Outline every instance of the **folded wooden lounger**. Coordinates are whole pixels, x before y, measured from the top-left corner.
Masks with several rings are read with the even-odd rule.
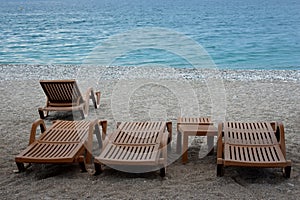
[[[41,119],[43,119],[48,116],[49,111],[80,111],[82,118],[84,118],[88,115],[89,109],[89,99],[91,99],[96,109],[99,107],[100,101],[100,92],[94,92],[92,88],[88,88],[86,92],[84,97],[83,97],[75,80],[40,80],[41,86],[47,98],[45,107],[42,107],[38,109],[39,114]]]
[[[117,166],[128,167],[128,168],[136,166],[155,166],[159,168],[161,176],[165,176],[167,163],[167,150],[168,140],[170,143],[172,132],[172,126],[171,122],[123,122],[119,124],[119,125],[116,131],[115,131],[107,137],[105,139],[103,143],[103,147],[99,156],[94,158],[94,162],[97,175],[102,172],[101,165]],[[130,170],[127,172],[135,172],[134,170]]]
[[[226,122],[224,123],[220,123],[218,129],[217,171],[217,176],[222,176],[224,172],[223,166],[259,167],[270,168],[282,168],[285,177],[289,178],[291,171],[291,161],[286,159],[286,152],[285,143],[284,128],[282,123],[272,122],[245,123],[239,122]]]
[[[92,145],[93,135],[94,131],[99,136],[99,121],[95,120],[91,122],[87,121],[64,121],[58,120],[54,122],[52,126],[47,129],[46,128],[43,120],[39,119],[33,123],[30,136],[29,145],[25,150],[15,157],[15,161],[17,165],[19,172],[25,171],[24,163],[58,164],[65,163],[74,163],[78,162],[82,170],[85,171],[85,162],[91,163],[92,153]],[[39,125],[42,133],[38,139],[35,138],[37,129]]]

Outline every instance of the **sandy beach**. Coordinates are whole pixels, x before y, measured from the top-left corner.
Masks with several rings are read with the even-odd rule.
[[[222,70],[214,79],[220,81],[223,93],[219,103],[213,95],[220,89],[218,84],[210,86],[207,81],[215,72],[199,74],[202,72],[186,69],[174,70],[150,68],[142,73],[151,75],[146,82],[143,76],[133,76],[134,73],[141,75],[137,68],[106,68],[99,71],[86,74],[76,66],[58,67],[50,68],[46,66],[16,66],[2,65],[0,69],[0,89],[1,93],[0,102],[2,106],[0,113],[0,155],[1,159],[0,188],[1,199],[218,199],[296,199],[300,197],[300,89],[300,72],[296,70],[292,71],[246,71]],[[41,165],[35,164],[24,173],[17,174],[12,171],[17,169],[13,158],[28,145],[30,131],[32,122],[39,118],[37,108],[44,105],[45,97],[38,81],[42,79],[61,79],[76,78],[83,90],[88,84],[102,92],[100,108],[96,112],[90,104],[90,114],[87,119],[108,119],[108,133],[114,130],[116,122],[128,118],[132,120],[168,120],[173,122],[173,138],[176,138],[176,119],[181,115],[188,116],[210,116],[217,121],[221,119],[243,121],[282,121],[285,127],[286,138],[287,158],[292,160],[292,170],[290,179],[285,179],[279,169],[236,168],[232,167],[225,168],[225,175],[221,177],[216,177],[216,149],[213,155],[203,156],[205,149],[205,138],[195,137],[190,143],[188,151],[189,155],[189,162],[183,166],[179,157],[175,153],[176,139],[172,143],[172,150],[167,154],[173,162],[167,168],[167,174],[165,178],[161,178],[158,171],[141,174],[132,174],[118,171],[108,168],[101,175],[93,176],[88,173],[81,173],[78,165]],[[72,119],[72,113],[54,113],[45,121],[48,126],[53,119]],[[182,104],[182,96],[188,98],[197,97],[196,103]],[[180,88],[174,89],[176,85],[180,85],[181,80],[185,81],[183,87],[189,89],[176,93]],[[124,88],[133,89],[128,98],[124,92]],[[129,109],[122,110],[123,103],[127,105]],[[94,150],[96,156],[99,151],[96,144]],[[220,105],[220,110],[214,110],[216,104]],[[78,117],[75,112],[74,120]]]

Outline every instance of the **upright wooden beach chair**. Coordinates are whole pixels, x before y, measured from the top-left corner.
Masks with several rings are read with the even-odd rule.
[[[29,142],[29,146],[18,155],[14,158],[18,168],[18,172],[22,172],[26,169],[23,163],[59,164],[64,163],[79,163],[82,171],[86,171],[85,166],[85,162],[90,163],[92,156],[92,147],[93,133],[100,134],[99,125],[98,126],[99,121],[95,120],[91,122],[87,121],[66,121],[58,120],[54,122],[52,126],[47,130],[43,120],[39,119],[34,122],[32,126]],[[39,126],[42,133],[38,139],[36,139],[36,133]]]
[[[84,118],[88,115],[89,109],[89,99],[91,99],[96,110],[99,106],[100,102],[100,92],[94,92],[92,88],[88,88],[86,92],[84,98],[82,95],[75,80],[40,80],[40,84],[47,98],[45,107],[42,107],[38,109],[39,114],[41,119],[43,119],[48,116],[49,111],[80,111],[82,118]]]
[[[96,174],[102,173],[102,169],[101,165],[118,166],[133,167],[137,166],[142,168],[142,166],[154,166],[160,168],[160,174],[162,177],[166,175],[167,157],[167,151],[168,139],[170,143],[172,132],[172,122],[123,122],[118,125],[116,132],[115,131],[107,137],[105,139],[103,143],[103,147],[99,156],[94,159]],[[137,172],[132,170],[128,170],[128,172]]]
[[[217,170],[217,176],[223,176],[224,172],[223,166],[257,167],[272,168],[282,168],[284,176],[288,178],[290,177],[291,169],[291,161],[286,159],[285,137],[284,132],[284,128],[282,123],[272,122],[246,123],[238,122],[227,122],[223,123],[220,123],[218,129]]]

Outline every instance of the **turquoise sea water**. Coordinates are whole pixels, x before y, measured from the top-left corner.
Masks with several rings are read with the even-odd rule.
[[[101,46],[108,39],[116,35],[138,28],[161,27],[182,34],[200,44],[208,53],[219,68],[242,69],[300,69],[300,1],[296,0],[211,0],[111,0],[26,0],[0,0],[0,64],[72,64],[76,65],[83,64],[91,52],[97,47]],[[163,65],[179,67],[186,67],[189,63],[176,54],[154,47],[143,49],[142,46],[130,52],[123,52],[123,55],[116,58],[111,65]],[[155,40],[155,34],[152,39],[155,43],[180,49],[184,42],[179,41],[175,44],[170,44],[162,38]],[[116,45],[108,51],[103,51],[101,56],[105,57],[120,45]],[[139,40],[134,42],[141,44],[149,37],[139,36]],[[190,50],[189,54],[196,54]]]

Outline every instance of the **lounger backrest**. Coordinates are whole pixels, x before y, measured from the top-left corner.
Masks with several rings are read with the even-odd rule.
[[[84,142],[88,137],[90,122],[88,121],[62,121],[58,120],[47,130],[45,134],[43,134],[39,140],[41,142]]]
[[[154,122],[150,121],[152,122],[125,122],[121,124],[122,126],[118,127],[122,129],[122,131],[137,132],[142,130],[155,131],[164,131],[164,130],[166,127],[166,122],[160,121]]]
[[[81,93],[75,80],[41,80],[40,83],[50,103],[71,103],[78,102],[79,98],[81,102],[82,100],[83,102]]]
[[[270,122],[258,122],[254,123],[236,122],[226,122],[223,124],[224,136],[224,142],[226,143],[237,144],[254,145],[259,144],[259,145],[266,144],[264,145],[273,144],[278,144],[278,142],[275,134]]]
[[[116,134],[116,138],[112,138],[112,142],[116,144],[123,144],[128,143],[133,144],[150,144],[148,143],[154,144],[159,143],[161,139],[163,133],[165,132],[166,128],[166,122],[159,121],[157,122],[122,122],[116,131],[120,134]]]

